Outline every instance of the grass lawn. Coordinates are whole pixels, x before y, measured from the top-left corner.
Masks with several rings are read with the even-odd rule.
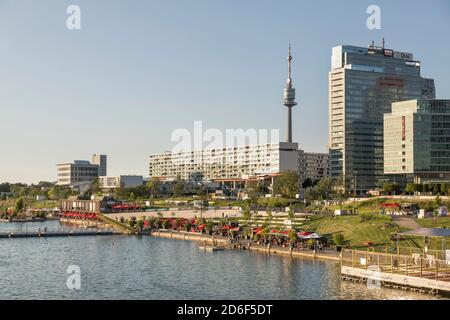
[[[437,217],[436,219],[432,218],[420,219],[416,219],[416,222],[422,226],[428,228],[444,228],[442,227],[450,228],[450,217]]]
[[[360,216],[338,216],[334,218],[327,216],[311,216],[311,221],[304,223],[305,227],[324,235],[329,235],[333,236],[337,233],[342,233],[346,241],[354,248],[367,248],[364,244],[367,242],[373,242],[377,251],[384,251],[385,246],[395,246],[396,242],[390,240],[391,233],[395,233],[403,230],[393,223],[391,217],[376,215],[372,220],[361,222]],[[408,239],[400,240],[399,245],[403,247],[420,247],[422,243],[419,243],[413,239]]]

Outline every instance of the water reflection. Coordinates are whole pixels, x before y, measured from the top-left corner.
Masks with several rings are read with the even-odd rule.
[[[0,299],[195,299],[430,299],[435,297],[423,294],[387,289],[368,290],[366,285],[340,281],[339,263],[290,258],[245,251],[233,251],[229,250],[210,253],[202,252],[194,242],[146,237],[122,236],[101,236],[95,237],[8,239],[0,239]],[[66,268],[73,264],[81,266],[81,290],[75,291],[68,290],[66,286]],[[53,221],[39,225],[50,229],[60,227],[58,222]],[[18,224],[0,224],[0,229],[13,226],[24,229],[25,225]],[[37,223],[33,223],[32,228],[38,228]]]

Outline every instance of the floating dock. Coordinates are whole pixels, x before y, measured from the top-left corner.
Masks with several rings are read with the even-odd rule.
[[[404,255],[346,249],[342,251],[341,260],[341,275],[343,280],[347,280],[366,283],[372,287],[388,287],[428,293],[450,295],[450,265],[449,261],[436,259],[436,256],[419,254],[413,255]]]
[[[59,237],[82,236],[103,236],[118,235],[123,233],[120,233],[108,230],[91,230],[87,231],[79,230],[67,230],[65,231],[14,231],[0,232],[0,238],[40,238]]]

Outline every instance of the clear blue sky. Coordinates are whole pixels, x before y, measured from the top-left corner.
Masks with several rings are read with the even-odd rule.
[[[176,0],[129,1],[45,0],[0,0],[0,181],[31,182],[56,179],[55,163],[89,158],[93,152],[109,155],[109,174],[147,174],[148,154],[171,149],[170,133],[177,128],[192,129],[194,120],[202,120],[206,128],[279,128],[284,138],[285,109],[281,106],[282,92],[286,79],[286,54],[288,42],[292,42],[294,61],[294,81],[300,106],[294,110],[294,138],[306,151],[326,151],[328,136],[328,76],[332,47],[341,44],[368,46],[373,38],[379,45],[384,35],[388,48],[411,52],[422,62],[422,75],[435,78],[438,98],[450,98],[450,1],[368,1],[360,0],[354,1]],[[71,31],[66,28],[66,7],[71,4],[80,5],[82,14],[82,31]],[[381,6],[382,30],[369,30],[366,26],[366,9],[371,3]]]

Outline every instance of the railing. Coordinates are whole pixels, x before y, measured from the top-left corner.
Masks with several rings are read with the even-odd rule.
[[[394,246],[379,246],[373,247],[368,248],[368,252],[376,252],[390,254],[395,254],[412,256],[413,254],[417,254],[425,256],[426,255],[433,255],[437,259],[442,260],[446,260],[446,250],[427,249],[414,247]],[[359,251],[365,251],[364,249]]]
[[[386,253],[378,252],[347,249],[343,249],[341,253],[341,266],[350,267],[387,273],[398,274],[414,277],[417,277],[443,281],[450,281],[450,262],[442,259],[437,259],[435,255],[414,253],[411,255]]]

